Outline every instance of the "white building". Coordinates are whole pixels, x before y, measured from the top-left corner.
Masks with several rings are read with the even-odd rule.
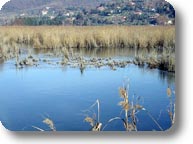
[[[48,11],[46,10],[42,10],[42,14],[43,16],[48,14]]]

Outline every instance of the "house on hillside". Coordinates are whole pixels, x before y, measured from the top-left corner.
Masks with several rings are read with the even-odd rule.
[[[137,15],[142,15],[144,13],[141,11],[135,11],[134,14]]]
[[[104,11],[105,9],[105,7],[104,6],[101,6],[97,7],[97,10],[100,11]]]
[[[129,2],[130,7],[131,6],[135,6],[137,4],[135,3],[131,1],[132,2]]]
[[[48,14],[48,10],[42,10],[42,14],[43,16]]]
[[[167,25],[173,25],[173,21],[172,20],[168,20]]]
[[[20,17],[24,17],[25,15],[25,13],[22,13],[21,12]]]

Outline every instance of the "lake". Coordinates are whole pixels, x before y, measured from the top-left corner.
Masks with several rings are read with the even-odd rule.
[[[151,69],[130,64],[123,68],[117,68],[113,70],[106,66],[100,68],[92,67],[86,67],[82,73],[79,68],[75,68],[68,66],[62,66],[58,64],[46,64],[40,61],[38,66],[28,66],[17,70],[14,64],[15,60],[12,59],[0,64],[0,120],[7,129],[14,131],[37,131],[33,126],[46,130],[50,130],[48,126],[42,122],[46,117],[53,121],[57,131],[88,131],[92,128],[88,123],[84,121],[85,117],[89,113],[85,111],[98,99],[100,102],[100,122],[105,126],[111,118],[120,116],[122,109],[118,104],[121,99],[119,93],[119,88],[122,87],[125,80],[129,81],[129,88],[128,92],[130,101],[136,98],[140,98],[140,104],[145,108],[164,130],[171,128],[171,122],[167,109],[168,111],[171,99],[175,102],[175,97],[173,94],[172,98],[168,98],[166,91],[167,91],[168,86],[175,92],[175,74],[155,69]],[[139,111],[136,115],[138,131],[150,131],[154,130],[159,131],[160,129],[148,114],[144,111]],[[90,56],[107,57],[111,57],[115,59],[130,59],[134,53],[126,52],[124,51],[117,54],[117,51],[111,52],[101,55],[104,53],[96,53],[94,54],[82,52],[85,57]],[[103,131],[124,131],[124,124],[119,120],[115,120],[107,125]],[[32,53],[38,58],[42,58],[46,57],[44,52],[36,51]],[[49,60],[54,63],[61,59],[60,57],[50,57]],[[97,108],[93,106],[91,114],[97,113]],[[121,116],[124,116],[123,112]]]

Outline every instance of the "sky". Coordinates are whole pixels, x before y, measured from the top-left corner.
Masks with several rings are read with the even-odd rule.
[[[10,0],[0,0],[0,10],[4,4]]]

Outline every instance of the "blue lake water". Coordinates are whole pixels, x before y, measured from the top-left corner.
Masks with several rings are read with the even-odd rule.
[[[100,121],[104,126],[111,118],[119,116],[121,111],[121,107],[117,105],[121,99],[119,95],[119,88],[122,86],[125,79],[129,79],[129,95],[131,99],[133,95],[141,97],[141,105],[147,109],[165,131],[171,127],[171,122],[167,111],[170,101],[166,93],[167,87],[170,86],[175,91],[175,74],[165,72],[154,69],[140,68],[134,65],[129,65],[125,68],[119,68],[115,71],[111,70],[107,67],[100,68],[86,68],[83,74],[76,68],[53,66],[47,66],[29,67],[18,70],[15,68],[11,61],[8,61],[3,64],[0,64],[0,120],[7,129],[15,131],[32,131],[36,130],[31,126],[36,126],[45,130],[50,130],[49,127],[42,122],[45,118],[49,118],[54,121],[55,126],[58,131],[87,131],[91,128],[89,124],[84,121],[85,114],[84,110],[88,109],[97,99],[100,101]],[[140,131],[145,131],[160,130],[157,126],[147,114],[146,112],[140,111],[137,115],[137,129]],[[124,131],[123,123],[117,120],[109,124],[104,130],[107,131]]]

